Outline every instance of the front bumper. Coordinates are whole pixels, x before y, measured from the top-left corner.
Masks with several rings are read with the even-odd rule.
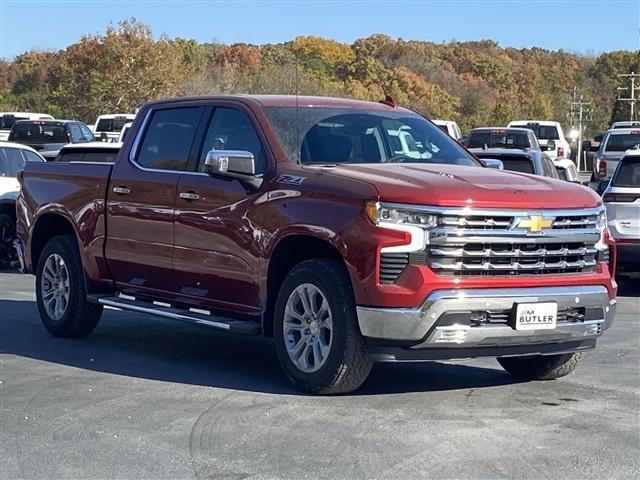
[[[593,348],[597,337],[610,326],[615,314],[616,301],[610,299],[605,286],[575,286],[569,287],[513,288],[452,290],[442,290],[432,293],[417,309],[397,309],[366,307],[357,307],[358,322],[363,335],[368,338],[372,351],[382,351],[391,346],[407,351],[422,351],[418,356],[415,352],[410,357],[433,357],[429,353],[438,353],[437,358],[459,358],[464,349],[464,356],[493,356],[556,353],[560,351],[574,351],[584,348]],[[559,320],[554,330],[517,331],[510,325],[509,314],[517,303],[532,303],[553,300],[558,303],[558,311],[569,313],[563,321]],[[471,320],[484,312],[485,316],[497,315],[498,321],[479,323]],[[540,347],[544,345],[551,345],[552,349]],[[581,316],[575,315],[577,311],[582,312]]]

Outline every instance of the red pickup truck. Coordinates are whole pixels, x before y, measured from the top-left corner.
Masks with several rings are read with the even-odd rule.
[[[361,386],[375,361],[409,361],[494,356],[509,373],[526,379],[551,379],[567,374],[613,320],[617,286],[613,278],[615,256],[600,198],[586,188],[541,177],[486,168],[499,162],[481,162],[427,119],[394,104],[314,97],[276,96],[224,96],[151,102],[142,108],[114,164],[78,163],[29,164],[20,176],[22,188],[17,204],[18,244],[25,271],[36,274],[37,303],[44,326],[55,336],[81,337],[95,329],[104,306],[154,314],[236,333],[273,336],[278,357],[286,376],[299,388],[316,393],[343,393]]]

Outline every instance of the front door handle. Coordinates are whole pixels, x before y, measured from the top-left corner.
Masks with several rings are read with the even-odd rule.
[[[117,194],[122,195],[130,194],[131,192],[131,190],[125,186],[119,186],[117,187],[113,187],[112,191]]]
[[[194,192],[190,191],[188,192],[182,192],[179,194],[179,198],[189,201],[199,200],[200,199],[200,195]]]

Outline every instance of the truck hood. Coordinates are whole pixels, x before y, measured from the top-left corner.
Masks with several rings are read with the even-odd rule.
[[[327,175],[337,175],[368,182],[377,189],[381,201],[426,205],[461,207],[521,209],[564,209],[597,207],[601,202],[599,196],[587,187],[544,177],[479,167],[450,165],[406,164],[346,164],[330,167],[306,167],[324,171]]]

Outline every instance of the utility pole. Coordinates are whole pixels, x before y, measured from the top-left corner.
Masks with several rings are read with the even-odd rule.
[[[617,77],[628,78],[630,82],[630,87],[618,87],[617,89],[619,92],[624,91],[629,91],[630,93],[628,98],[618,97],[617,101],[628,102],[630,106],[630,119],[631,121],[635,120],[635,105],[638,100],[636,96],[636,91],[640,90],[640,86],[636,86],[636,78],[640,78],[640,74],[635,73],[634,71],[629,74],[619,74]]]
[[[592,103],[585,101],[582,94],[578,95],[576,87],[575,89],[574,87],[572,100],[570,104],[570,115],[572,122],[572,127],[576,126],[578,131],[577,144],[577,150],[576,161],[578,169],[580,170],[582,157],[582,134],[586,123],[591,121],[591,115],[592,111],[590,107]],[[577,127],[575,124],[575,118],[577,115]],[[585,163],[583,171],[586,171],[586,161]]]

